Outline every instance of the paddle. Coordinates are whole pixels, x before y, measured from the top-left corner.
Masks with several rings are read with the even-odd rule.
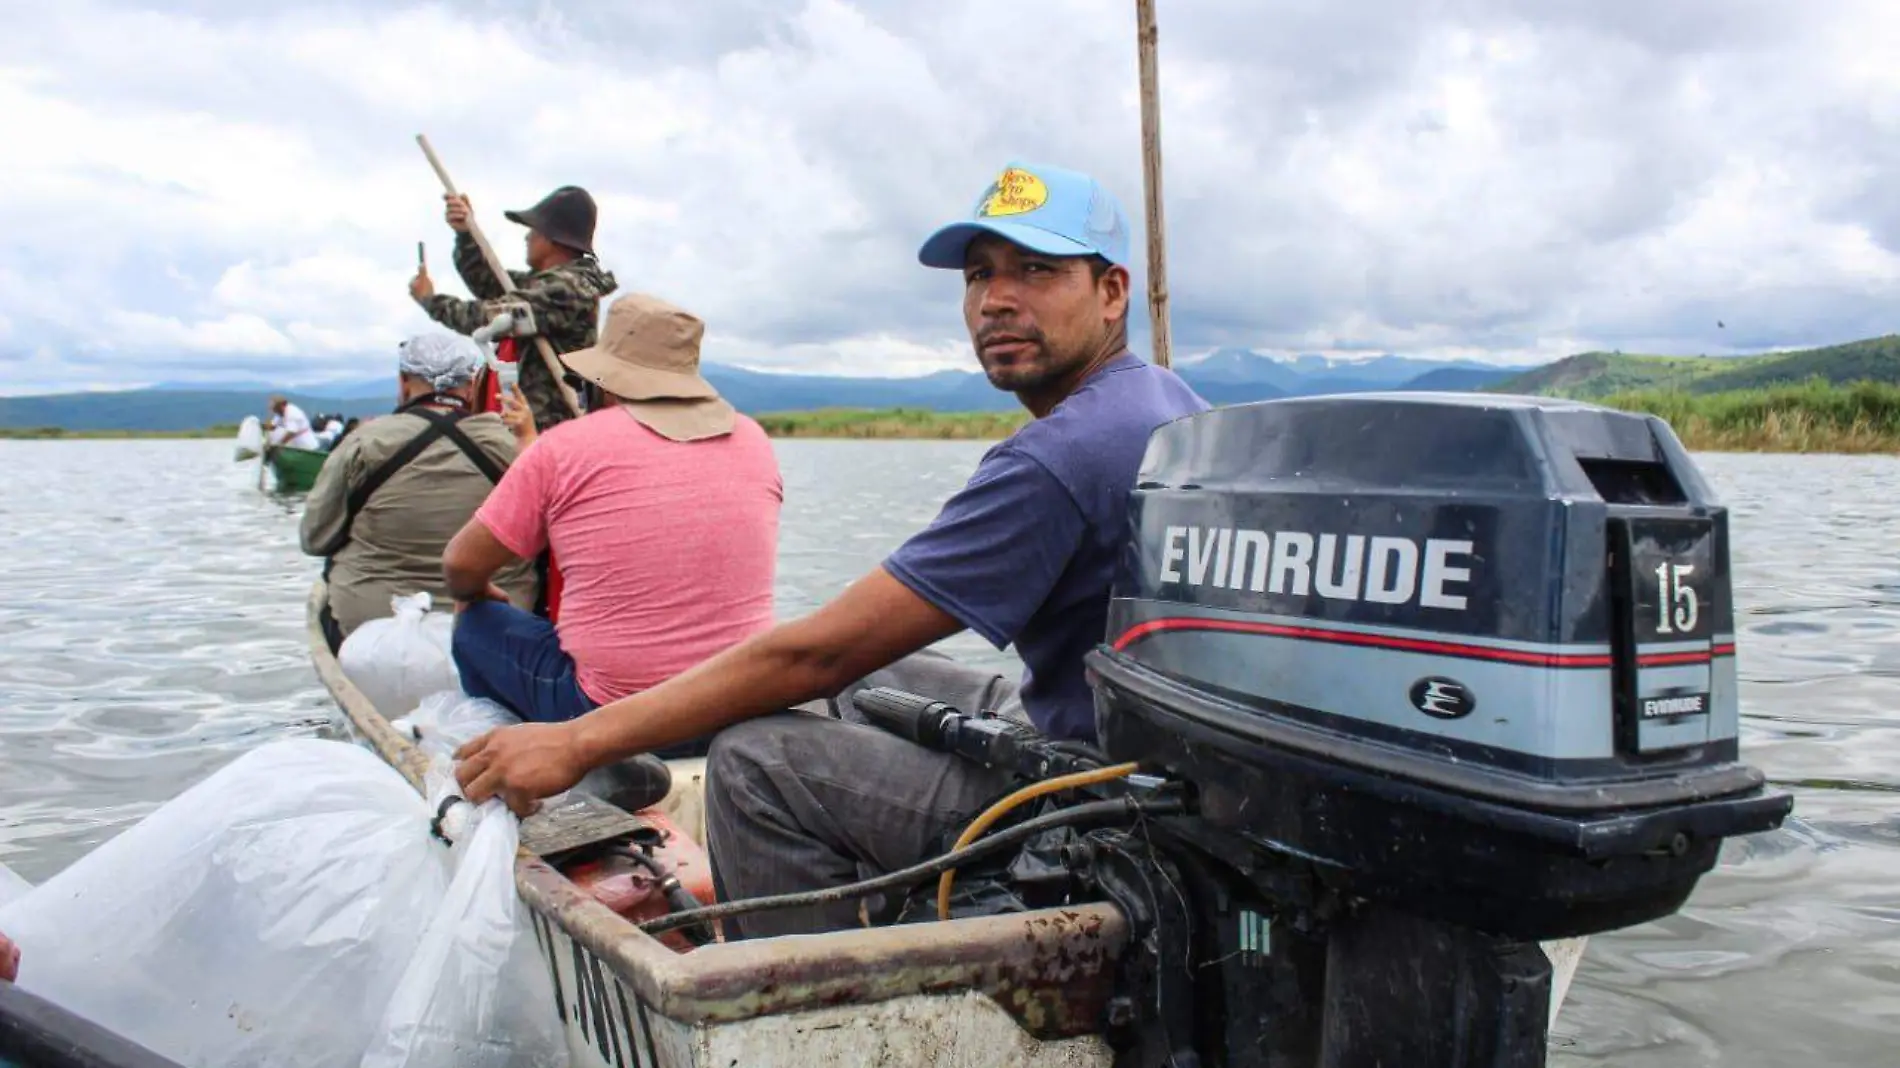
[[[268,461],[273,447],[269,440],[269,432],[266,428],[263,433],[263,439],[260,445],[259,455],[258,482],[257,487],[260,493],[265,491],[267,474]]]
[[[558,389],[571,415],[578,416],[585,414],[576,396],[563,377],[563,370],[548,340],[537,333],[534,337],[535,347],[545,367]],[[512,277],[503,265],[470,212],[467,231],[505,293],[516,292]],[[416,140],[449,195],[458,196],[458,190],[425,135],[418,134]]]
[[[1148,293],[1151,323],[1153,363],[1164,368],[1171,366],[1171,340],[1165,258],[1165,229],[1163,212],[1160,116],[1158,80],[1158,37],[1154,0],[1137,0],[1137,35],[1145,209],[1147,227]]]

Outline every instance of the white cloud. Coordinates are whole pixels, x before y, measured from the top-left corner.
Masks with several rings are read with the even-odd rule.
[[[386,340],[413,332],[419,316],[405,289],[414,265],[379,262],[357,254],[341,253],[306,257],[283,263],[262,266],[248,259],[225,270],[208,294],[218,306],[288,324],[287,330],[297,341],[317,344],[321,351],[338,352],[390,350]]]
[[[887,375],[969,365],[953,278],[915,265],[917,240],[963,209],[1004,160],[1021,157],[1090,168],[1118,191],[1140,230],[1141,185],[1132,10],[1081,0],[918,5],[884,0],[708,0],[692,5],[492,0],[482,4],[351,3],[275,8],[225,0],[67,0],[12,16],[0,47],[0,142],[15,147],[0,177],[0,357],[33,344],[36,387],[163,377],[169,365],[319,378],[382,373],[395,340],[431,326],[405,295],[417,239],[427,240],[437,286],[454,291],[437,185],[412,139],[428,132],[507,260],[520,264],[520,232],[499,215],[569,181],[589,186],[603,206],[598,246],[624,288],[658,291],[707,317],[709,357],[753,367]],[[1554,6],[1474,0],[1446,7],[1373,0],[1348,6],[1208,0],[1161,14],[1170,279],[1178,350],[1237,344],[1278,351],[1399,352],[1525,362],[1596,346],[1706,353],[1827,342],[1883,332],[1900,266],[1899,9],[1878,0],[1795,6],[1774,0],[1614,0]]]
[[[708,360],[766,372],[792,372],[879,377],[911,377],[966,364],[969,343],[965,340],[946,340],[930,345],[886,334],[845,338],[834,343],[768,345],[743,339],[725,340],[709,333],[704,344]]]
[[[192,354],[234,352],[250,355],[287,355],[296,352],[296,347],[288,336],[263,318],[248,314],[231,314],[212,320],[184,321],[176,318],[131,311],[114,310],[106,313],[97,347],[130,354],[157,354],[179,352]]]

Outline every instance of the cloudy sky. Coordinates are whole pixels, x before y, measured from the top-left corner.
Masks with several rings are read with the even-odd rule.
[[[1067,164],[1100,174],[1139,223],[1142,195],[1133,4],[1124,0],[771,0],[260,3],[256,0],[0,0],[0,381],[6,394],[180,380],[358,378],[386,372],[396,340],[431,326],[405,294],[418,240],[426,240],[437,283],[455,292],[438,186],[412,138],[427,133],[511,265],[520,266],[520,231],[499,216],[565,182],[588,186],[603,205],[598,247],[624,289],[656,292],[706,317],[708,359],[768,369],[902,375],[970,364],[955,275],[917,266],[915,246],[1015,158]],[[1893,332],[1900,301],[1900,5],[1890,0],[1443,0],[1160,0],[1168,243],[1176,355],[1236,344],[1268,352],[1402,353],[1527,363],[1590,348],[1710,354],[1822,343]]]

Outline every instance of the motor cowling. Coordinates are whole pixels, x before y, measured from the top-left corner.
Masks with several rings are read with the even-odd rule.
[[[1417,393],[1302,398],[1219,408],[1162,426],[1152,437],[1131,502],[1131,530],[1114,585],[1106,643],[1090,656],[1100,740],[1109,757],[1160,767],[1195,786],[1201,817],[1265,851],[1305,859],[1338,889],[1504,937],[1549,939],[1626,926],[1674,912],[1715,860],[1723,838],[1778,827],[1792,802],[1741,761],[1727,514],[1669,427],[1659,419],[1575,402],[1494,395]]]

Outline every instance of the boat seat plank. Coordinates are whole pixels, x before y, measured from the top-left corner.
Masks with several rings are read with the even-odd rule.
[[[538,857],[547,858],[569,853],[588,846],[628,835],[644,825],[633,814],[593,796],[571,790],[557,799],[549,799],[536,814],[521,822],[519,843],[522,849]]]

